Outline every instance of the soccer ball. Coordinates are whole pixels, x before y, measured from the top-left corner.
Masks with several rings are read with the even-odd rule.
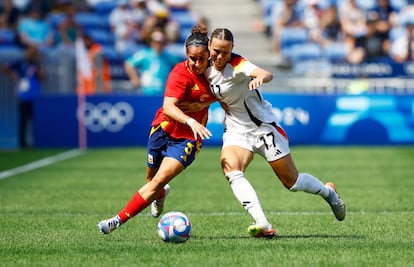
[[[187,216],[184,213],[176,211],[172,211],[163,215],[160,219],[157,226],[158,235],[160,236],[163,241],[167,242],[178,243],[182,243],[186,241],[190,238],[192,227],[191,223]]]

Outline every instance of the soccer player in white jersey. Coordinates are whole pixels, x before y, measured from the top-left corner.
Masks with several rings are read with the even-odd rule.
[[[306,173],[299,173],[292,158],[286,133],[278,123],[276,117],[272,111],[272,105],[264,99],[259,89],[262,84],[271,81],[273,77],[271,73],[253,64],[243,57],[232,52],[234,43],[233,36],[230,30],[223,28],[218,28],[212,32],[209,45],[211,64],[207,71],[207,76],[213,93],[221,103],[226,112],[224,124],[223,145],[221,153],[221,163],[223,172],[230,185],[235,196],[256,222],[248,227],[248,231],[251,236],[272,238],[276,235],[276,231],[266,218],[255,190],[245,177],[244,173],[255,153],[264,157],[284,186],[292,192],[303,191],[308,193],[320,195],[328,202],[336,218],[340,221],[344,220],[346,211],[344,202],[337,193],[334,184],[330,182],[323,184],[318,178]]]

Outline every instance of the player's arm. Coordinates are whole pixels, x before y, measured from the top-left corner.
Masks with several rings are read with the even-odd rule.
[[[198,136],[203,139],[207,138],[207,139],[212,135],[210,131],[208,129],[191,117],[185,114],[178,106],[179,101],[177,98],[171,97],[166,97],[168,96],[164,97],[163,110],[164,114],[169,117],[181,123],[185,124],[191,128],[194,134],[194,138],[197,139],[197,135]]]
[[[178,103],[177,105],[182,111],[187,113],[190,112],[197,112],[209,107],[212,103],[216,101],[216,99],[213,100],[209,102],[204,101],[204,102],[199,101],[195,102],[191,102],[187,101]]]
[[[251,72],[250,77],[254,78],[250,81],[249,85],[249,89],[252,90],[256,89],[259,87],[264,83],[270,82],[273,78],[273,74],[259,67],[257,67]]]

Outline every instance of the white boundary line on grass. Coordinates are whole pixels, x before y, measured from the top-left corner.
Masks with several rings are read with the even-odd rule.
[[[7,178],[14,175],[26,172],[49,165],[68,159],[78,156],[84,153],[84,150],[78,149],[73,149],[62,153],[33,162],[25,165],[1,172],[0,173],[0,180]]]
[[[331,211],[281,211],[269,210],[265,214],[276,216],[308,216],[333,215]],[[354,211],[347,211],[347,215],[359,215],[363,216],[368,215],[382,215],[386,216],[403,215],[414,215],[414,211],[369,211],[358,210]],[[192,216],[205,216],[210,217],[233,216],[244,216],[248,213],[242,212],[232,212],[186,212],[187,215]],[[11,216],[15,217],[28,216],[34,215],[30,212],[26,213],[27,212],[10,212],[0,212],[0,216]],[[53,216],[58,217],[77,217],[86,216],[82,213],[58,212],[53,214]],[[139,214],[139,216],[148,217],[153,217],[149,212],[143,212]],[[91,213],[87,216],[96,217],[100,217],[103,215],[100,213]],[[41,217],[52,214],[47,213],[39,213]]]

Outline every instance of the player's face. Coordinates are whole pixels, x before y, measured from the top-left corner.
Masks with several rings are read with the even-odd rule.
[[[218,38],[212,38],[209,45],[210,55],[212,61],[215,68],[220,71],[224,68],[226,64],[229,60],[232,52],[233,47],[233,43],[231,41],[216,39]]]
[[[200,46],[189,46],[187,49],[187,65],[190,70],[194,73],[198,75],[203,74],[206,69],[207,69],[208,65],[209,52],[208,51],[206,47]]]

